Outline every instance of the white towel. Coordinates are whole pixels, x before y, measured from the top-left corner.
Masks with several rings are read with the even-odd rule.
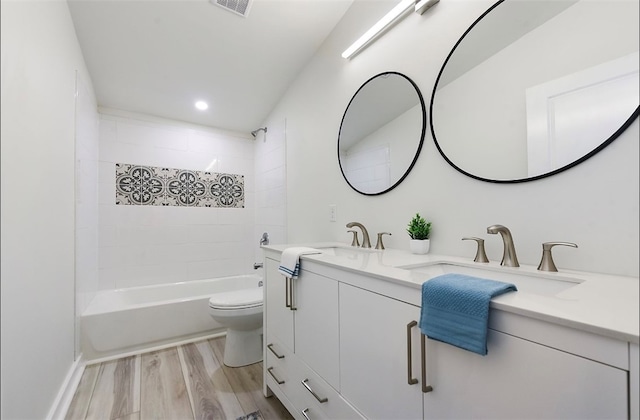
[[[318,254],[322,252],[317,249],[306,247],[291,247],[286,249],[282,252],[279,270],[280,273],[289,278],[296,279],[299,274],[300,265],[299,258],[301,255]]]

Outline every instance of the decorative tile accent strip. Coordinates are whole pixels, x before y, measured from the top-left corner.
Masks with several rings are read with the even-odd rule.
[[[244,208],[244,175],[239,175],[186,170],[116,163],[116,205],[123,205],[190,206],[195,207],[211,207]]]

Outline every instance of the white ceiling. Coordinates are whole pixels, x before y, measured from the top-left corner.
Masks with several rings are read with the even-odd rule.
[[[310,59],[354,0],[254,0],[247,17],[239,16],[205,0],[68,0],[76,31],[95,90],[99,106],[147,114],[235,131],[248,132],[259,127],[290,84]],[[199,112],[194,106],[196,99],[209,102],[209,110]]]

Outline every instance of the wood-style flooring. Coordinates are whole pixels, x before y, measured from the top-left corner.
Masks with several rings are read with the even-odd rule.
[[[225,338],[221,337],[91,365],[86,367],[65,419],[72,420],[84,419],[133,420],[157,419],[162,420],[217,419],[293,419],[276,397],[265,398],[262,393],[262,362],[239,368],[229,368],[222,363]]]

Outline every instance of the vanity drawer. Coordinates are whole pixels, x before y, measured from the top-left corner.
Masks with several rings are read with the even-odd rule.
[[[364,419],[364,417],[348,403],[343,398],[339,393],[316,373],[304,363],[300,363],[297,370],[298,376],[296,381],[299,388],[299,392],[305,396],[304,401],[306,405],[304,409],[308,409],[309,418],[317,418],[312,417],[312,413],[316,414],[318,418],[339,419]],[[321,412],[325,416],[320,415]]]
[[[266,358],[264,362],[264,369],[265,379],[270,387],[276,386],[284,391],[288,394],[291,388],[298,388],[291,385],[295,384],[293,357],[296,357],[277,341],[269,342],[268,340],[266,348]]]
[[[277,340],[267,341],[266,350],[266,362],[271,366],[275,364],[281,365],[285,365],[295,357],[292,352],[291,352]]]
[[[265,380],[267,384],[278,398],[284,397],[290,402],[290,406],[285,406],[297,420],[318,420],[322,419],[331,420],[331,417],[321,409],[320,404],[304,386],[301,381],[308,379],[306,373],[308,369],[295,354],[290,353],[276,342],[273,345],[267,344],[265,364]],[[330,399],[335,400],[334,395]]]

